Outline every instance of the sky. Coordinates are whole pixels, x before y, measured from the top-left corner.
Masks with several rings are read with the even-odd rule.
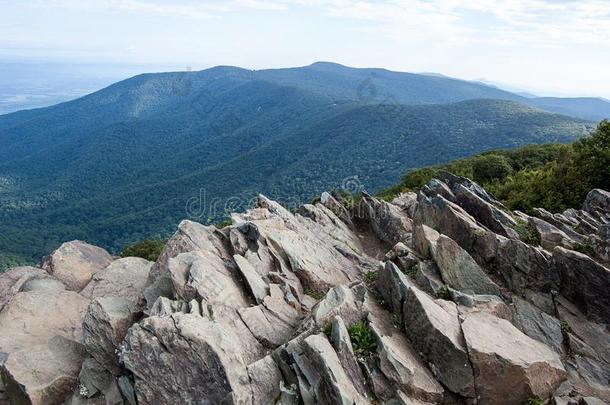
[[[316,61],[331,61],[355,67],[379,67],[408,72],[434,72],[467,80],[483,79],[515,89],[545,95],[610,97],[610,1],[604,0],[256,0],[197,1],[193,0],[0,0],[0,61],[54,61],[71,64],[91,64],[96,65],[125,64],[142,66],[143,71],[165,70],[169,67],[201,69],[217,65],[233,65],[253,69],[310,65]]]

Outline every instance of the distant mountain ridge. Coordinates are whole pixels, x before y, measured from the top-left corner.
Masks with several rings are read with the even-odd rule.
[[[354,69],[327,63],[319,63],[303,68],[255,71],[232,67],[218,67],[202,71],[139,75],[79,99],[50,107],[0,116],[0,231],[0,257],[21,257],[33,262],[65,240],[83,239],[117,251],[123,244],[154,235],[166,236],[185,216],[204,222],[221,220],[225,214],[222,208],[227,201],[241,209],[257,192],[287,202],[296,197],[301,203],[322,191],[349,180],[373,192],[396,182],[405,170],[443,162],[491,149],[510,148],[532,143],[571,142],[594,128],[589,121],[549,113],[523,105],[518,96],[491,87],[458,80],[392,72],[381,69]],[[195,197],[203,208],[191,213],[186,207]]]

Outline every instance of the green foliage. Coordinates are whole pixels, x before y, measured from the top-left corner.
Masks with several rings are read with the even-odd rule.
[[[143,258],[150,261],[156,261],[161,253],[165,245],[165,241],[158,239],[147,239],[125,247],[121,253],[121,257],[138,257]]]
[[[349,335],[355,352],[358,356],[366,356],[370,354],[375,350],[377,346],[377,342],[375,337],[373,333],[367,324],[363,320],[355,323],[348,328]]]
[[[332,333],[332,322],[329,321],[328,323],[327,321],[323,328],[323,333],[328,337],[326,338],[330,338]]]
[[[442,170],[470,178],[478,182],[496,197],[502,201],[512,210],[519,210],[529,213],[536,207],[541,207],[553,212],[560,212],[568,208],[579,208],[590,190],[594,188],[610,189],[610,123],[606,120],[600,123],[594,132],[570,145],[551,144],[525,147],[512,150],[496,150],[446,164],[414,170],[407,173],[400,184],[382,192],[384,199],[390,199],[402,192],[418,190]],[[536,236],[526,229],[520,229],[531,237],[532,244],[536,242]]]
[[[561,330],[565,333],[572,333],[572,329],[568,322],[564,320],[563,319],[560,323]]]
[[[34,263],[65,240],[81,239],[119,253],[124,245],[151,235],[169,236],[183,218],[211,224],[225,218],[224,203],[231,200],[236,211],[243,210],[258,192],[282,203],[308,200],[323,191],[339,185],[349,176],[355,176],[371,193],[396,183],[404,171],[470,156],[483,151],[549,142],[571,142],[588,131],[589,122],[543,112],[509,100],[525,101],[520,97],[484,86],[411,75],[388,78],[381,70],[374,80],[379,95],[394,94],[399,104],[382,104],[382,98],[362,101],[353,91],[371,74],[338,68],[322,73],[317,66],[313,75],[309,68],[262,72],[226,67],[200,72],[139,75],[78,100],[51,107],[0,116],[0,253],[11,253]],[[427,89],[416,82],[434,86]]]
[[[448,286],[444,285],[439,288],[439,289],[436,293],[436,298],[445,300],[450,301],[451,301],[451,294],[449,290]]]
[[[520,218],[515,218],[516,224],[514,227],[514,229],[520,237],[521,240],[526,243],[533,246],[539,246],[541,243],[541,235],[533,225],[527,222]]]
[[[414,265],[410,268],[405,271],[404,273],[413,279],[415,279],[417,276],[419,269],[419,265],[415,264],[417,265]]]
[[[487,183],[496,180],[502,180],[512,173],[513,169],[508,158],[505,156],[497,154],[484,154],[473,158],[472,166],[473,174],[473,180],[480,183]]]
[[[594,248],[591,242],[587,241],[586,242],[581,244],[577,244],[574,248],[574,250],[587,255],[591,257],[596,257],[597,253]]]
[[[377,281],[379,274],[377,271],[370,271],[364,274],[364,280],[367,285],[371,285],[373,284]]]
[[[391,317],[391,321],[394,327],[398,329],[402,328],[401,327],[401,323],[400,316],[396,314],[392,314]]]
[[[215,225],[217,228],[222,229],[224,228],[232,225],[232,220],[229,216],[221,221],[217,222]]]
[[[304,290],[304,294],[311,296],[311,297],[317,301],[318,301],[324,298],[325,297],[325,293],[323,292],[317,291],[313,289],[309,288],[305,288]]]
[[[533,398],[527,399],[524,405],[543,405],[544,403],[545,402],[541,399],[537,397]]]

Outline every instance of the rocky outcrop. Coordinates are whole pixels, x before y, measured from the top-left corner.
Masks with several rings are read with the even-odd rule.
[[[56,278],[62,282],[70,289],[77,292],[83,289],[95,274],[105,268],[112,262],[112,258],[108,252],[101,248],[79,241],[71,241],[63,244],[49,256],[44,258],[41,267]]]
[[[582,208],[555,214],[536,209],[533,216],[510,211],[472,180],[442,172],[418,193],[406,193],[389,202],[366,195],[356,204],[326,192],[318,204],[307,204],[292,212],[261,195],[254,208],[231,216],[232,224],[222,229],[183,220],[155,263],[136,258],[115,259],[101,249],[77,241],[64,244],[43,261],[42,268],[18,267],[0,275],[0,403],[133,405],[179,403],[276,405],[321,404],[520,404],[533,401],[592,404],[610,400],[610,364],[608,238],[610,215],[609,193],[593,189]]]

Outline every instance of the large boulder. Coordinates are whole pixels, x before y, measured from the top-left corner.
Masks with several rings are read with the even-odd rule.
[[[6,393],[11,403],[52,404],[62,403],[71,393],[77,379],[85,353],[84,349],[80,342],[82,338],[82,320],[88,301],[77,293],[69,291],[43,289],[16,293],[0,314],[0,351],[5,359],[0,362],[0,372],[6,385]]]
[[[122,358],[124,365],[135,375],[135,392],[139,404],[177,403],[242,404],[250,403],[252,394],[246,365],[240,353],[240,339],[218,323],[193,314],[175,314],[165,317],[149,317],[131,328],[126,338]]]
[[[462,325],[464,335],[475,374],[476,393],[480,403],[513,404],[523,403],[531,398],[548,398],[568,376],[557,353],[543,344],[528,337],[507,321],[483,312],[473,312],[467,316]]]
[[[559,278],[560,288],[560,293],[573,302],[590,318],[606,324],[610,324],[610,279],[610,269],[603,266],[593,260],[588,256],[581,253],[558,247],[553,252],[553,263]]]
[[[83,323],[83,341],[88,353],[110,372],[116,375],[120,375],[120,367],[117,354],[129,328],[136,321],[139,314],[134,303],[128,299],[120,297],[100,297],[92,301],[89,305]]]
[[[365,194],[359,206],[359,214],[370,226],[375,235],[382,241],[392,246],[399,242],[405,242],[410,240],[412,225],[412,220],[408,217],[407,213],[398,207],[385,201],[377,199]]]
[[[403,315],[405,332],[416,351],[420,354],[427,363],[431,364],[432,371],[439,381],[452,391],[466,397],[475,398],[473,371],[468,356],[458,317],[458,312],[454,303],[440,300],[436,301],[412,285],[407,292],[404,304]]]
[[[556,318],[545,313],[529,302],[518,297],[513,297],[513,323],[517,328],[530,337],[548,346],[558,353],[563,353],[563,334],[560,321]]]
[[[49,256],[44,258],[41,267],[56,278],[61,281],[70,289],[74,291],[79,291],[83,289],[95,274],[109,265],[113,260],[112,256],[104,249],[79,241],[65,242]]]
[[[437,264],[444,282],[455,289],[467,293],[495,295],[500,295],[500,288],[493,282],[471,256],[455,242],[451,239],[444,235],[440,235],[433,250],[433,256]]]
[[[588,194],[583,205],[582,209],[587,212],[593,214],[601,214],[606,216],[610,215],[610,192],[600,189],[592,189]]]
[[[112,262],[109,266],[95,274],[91,280],[81,292],[83,296],[90,299],[109,296],[125,298],[135,303],[140,302],[143,298],[143,293],[148,276],[153,263],[141,258],[131,257],[127,257]]]

